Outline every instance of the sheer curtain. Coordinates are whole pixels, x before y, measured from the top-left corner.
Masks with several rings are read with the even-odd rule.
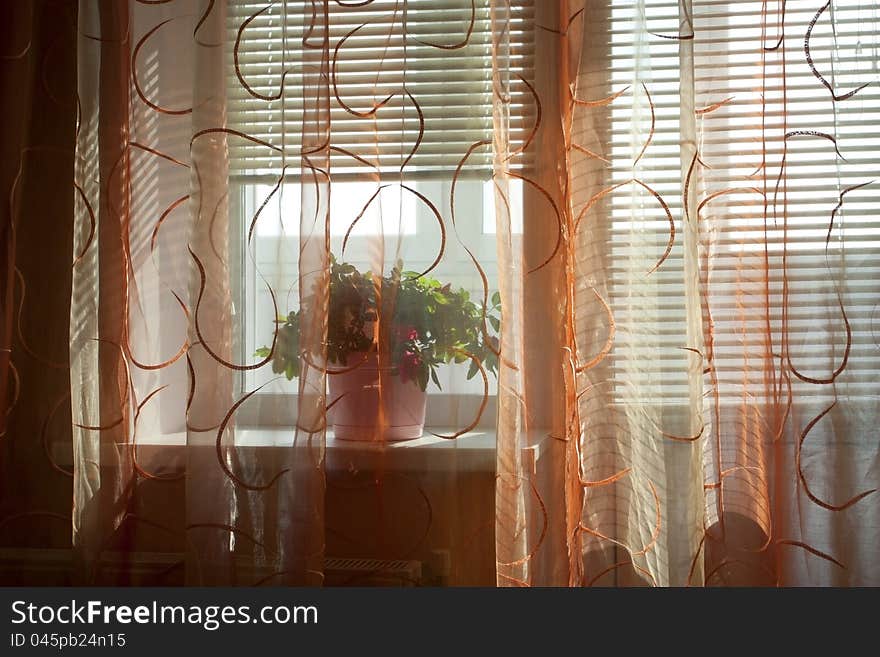
[[[504,455],[515,434],[499,415],[499,468],[498,507],[499,583],[528,584],[556,582],[564,575],[570,585],[716,585],[720,584],[845,585],[876,583],[880,574],[870,550],[877,540],[878,448],[871,427],[876,421],[877,303],[876,136],[870,126],[876,113],[877,9],[866,2],[746,3],[647,0],[629,3],[559,3],[536,28],[536,52],[550,53],[550,88],[542,98],[546,123],[536,139],[545,158],[539,191],[556,204],[537,231],[560,232],[559,277],[548,283],[524,275],[525,297],[537,286],[564,328],[548,339],[564,355],[543,357],[554,368],[552,389],[565,408],[554,408],[553,437],[560,440],[555,469],[543,480]],[[547,334],[537,329],[524,336],[525,363]],[[529,315],[547,306],[526,303],[523,324],[528,332]],[[526,406],[542,398],[525,384]],[[567,569],[545,569],[552,560],[567,560]]]
[[[253,392],[241,390],[240,376],[268,362],[239,347],[240,310],[235,307],[234,289],[241,276],[229,178],[229,141],[250,139],[227,126],[226,68],[229,51],[225,3],[88,2],[79,4],[78,95],[81,110],[77,139],[76,181],[83,190],[83,202],[77,206],[75,250],[80,256],[74,271],[71,310],[71,373],[74,437],[74,544],[85,563],[85,581],[130,582],[141,550],[157,550],[170,555],[165,575],[190,584],[320,583],[323,535],[322,464],[323,432],[319,373],[303,381],[297,424],[304,429],[266,437],[257,447],[239,439],[234,414]],[[328,258],[321,237],[302,241],[303,290],[311,286]],[[321,314],[314,312],[315,324],[303,340],[319,354]],[[106,553],[123,563],[108,569]],[[281,309],[266,319],[271,324]]]
[[[2,172],[12,202],[5,233],[1,402],[4,546],[73,546],[77,584],[303,585],[381,583],[536,585],[880,585],[877,416],[878,199],[876,154],[878,11],[872,3],[690,0],[393,0],[341,1],[110,0],[35,4],[39,10],[7,22],[23,47],[3,58],[20,123],[48,97],[65,123],[34,113]],[[391,421],[382,410],[370,441],[342,441],[334,435],[333,378],[362,364],[335,359],[333,278],[345,262],[393,300],[404,286],[436,278],[431,304],[448,305],[452,293],[476,314],[475,328],[427,383],[427,422],[422,439],[386,444],[378,438]],[[369,320],[368,358],[400,377],[399,355],[382,315]],[[297,316],[296,367],[277,361],[291,315]],[[69,337],[44,329],[43,313],[69,319]],[[398,393],[384,373],[373,386],[384,405]],[[49,15],[68,17],[68,31],[49,38]],[[56,198],[42,192],[50,175],[62,181]],[[50,471],[52,486],[33,485]]]
[[[492,16],[489,4],[465,2],[279,3],[273,2],[82,2],[79,13],[77,183],[84,191],[77,212],[70,337],[74,439],[74,540],[86,581],[135,583],[146,552],[165,554],[168,568],[152,576],[192,584],[321,584],[333,559],[336,581],[492,583],[495,380],[488,362],[498,355],[475,356],[469,340],[496,350],[498,325],[485,313],[452,348],[455,361],[423,376],[428,389],[428,429],[413,445],[383,445],[378,424],[370,441],[344,443],[327,430],[333,405],[331,377],[359,369],[369,356],[340,363],[328,349],[335,327],[331,262],[392,282],[374,293],[393,297],[418,280],[436,277],[435,304],[461,303],[471,313],[497,306],[498,274],[492,191]],[[297,375],[276,359],[285,337],[277,321],[298,312]],[[375,318],[374,359],[397,366],[381,328],[391,311]],[[505,39],[518,43],[517,57],[529,56],[521,37],[529,4],[519,8]],[[514,122],[522,113],[529,83],[519,80],[511,94]],[[528,129],[514,125],[503,148],[519,149]],[[412,310],[414,327],[444,310]],[[378,393],[393,399],[395,386],[382,377]],[[419,576],[405,569],[419,562]],[[523,69],[513,62],[505,74]]]

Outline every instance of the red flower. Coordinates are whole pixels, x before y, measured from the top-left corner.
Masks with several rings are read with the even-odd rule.
[[[401,382],[405,383],[411,380],[414,381],[417,379],[417,373],[422,361],[420,355],[410,350],[405,350],[402,355],[399,366],[399,374]]]
[[[398,326],[396,329],[396,336],[398,342],[402,342],[411,341],[417,339],[418,333],[414,326]]]

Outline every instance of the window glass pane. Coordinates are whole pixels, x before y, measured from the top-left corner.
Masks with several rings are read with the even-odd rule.
[[[398,185],[388,185],[380,190],[375,182],[334,182],[331,197],[330,227],[332,236],[344,236],[356,217],[364,211],[351,232],[352,236],[399,234],[414,234],[416,230],[416,199],[410,194],[404,194]],[[255,225],[255,231],[258,236],[267,237],[298,234],[300,217],[300,185],[296,183],[285,183],[273,194],[274,185],[256,184],[253,188],[255,214],[264,200],[269,199],[263,208]]]

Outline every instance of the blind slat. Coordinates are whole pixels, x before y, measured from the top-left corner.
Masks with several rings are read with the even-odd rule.
[[[268,5],[261,2],[230,2],[227,15],[230,44],[238,40],[238,72],[258,95],[275,96],[281,92],[282,74],[286,73],[283,98],[270,102],[250,95],[235,71],[235,52],[230,48],[227,81],[229,127],[284,149],[284,155],[243,139],[228,138],[231,174],[235,176],[256,176],[278,171],[284,162],[295,165],[301,149],[304,97],[318,85],[330,84],[330,144],[356,154],[378,165],[382,172],[398,174],[401,162],[412,151],[420,126],[419,112],[403,92],[404,88],[416,98],[424,125],[421,143],[405,169],[408,176],[449,179],[472,143],[493,139],[492,30],[489,2],[477,2],[473,27],[466,47],[453,50],[432,47],[417,40],[440,44],[461,43],[471,23],[471,1],[445,0],[406,3],[405,17],[397,2],[376,0],[362,7],[345,7],[336,3],[328,4],[329,51],[332,59],[330,78],[322,81],[306,66],[302,38],[310,18],[301,6]],[[534,103],[529,89],[515,78],[533,74],[532,0],[513,3],[509,26],[511,95],[509,134],[513,151],[527,138],[534,121]],[[330,151],[331,172],[343,175],[374,172],[350,157]],[[492,161],[490,149],[480,149],[469,157],[466,170],[491,175]],[[372,116],[365,118],[349,114],[334,96],[333,83],[344,103],[357,111],[365,111],[391,93],[395,97]],[[524,166],[525,157],[510,163],[513,169]]]
[[[733,187],[766,189],[767,197],[742,191],[715,198],[699,211],[700,301],[713,318],[714,366],[719,385],[736,387],[758,396],[764,383],[760,359],[783,345],[783,315],[786,321],[787,345],[801,372],[826,377],[840,359],[847,336],[838,303],[839,290],[852,336],[851,354],[843,377],[861,395],[880,394],[880,384],[875,379],[880,267],[880,187],[877,182],[848,193],[836,213],[827,255],[825,242],[831,215],[845,189],[880,178],[876,154],[880,144],[873,128],[880,116],[880,88],[875,81],[874,61],[880,40],[877,12],[858,0],[837,0],[812,29],[811,54],[815,66],[840,94],[872,82],[854,97],[838,104],[806,64],[803,39],[818,7],[793,2],[785,5],[785,41],[777,51],[764,51],[777,42],[781,17],[776,5],[710,0],[693,0],[695,108],[702,108],[730,98],[722,107],[696,117],[699,153],[709,167],[696,167],[689,192],[698,204],[710,194]],[[607,39],[611,54],[607,94],[629,85],[626,102],[610,104],[608,140],[597,152],[609,159],[609,185],[637,177],[663,197],[676,221],[675,245],[661,268],[646,276],[669,242],[669,224],[664,210],[648,192],[634,185],[624,185],[585,217],[585,227],[610,213],[607,237],[611,257],[605,270],[616,332],[610,363],[616,394],[663,403],[687,403],[687,341],[682,233],[683,229],[679,79],[682,66],[678,44],[646,33],[676,34],[680,11],[676,0],[649,0],[642,9],[637,3],[610,2]],[[634,172],[632,164],[650,130],[651,110],[639,87],[643,81],[650,92],[654,118],[654,136]],[[835,136],[838,146],[818,135],[784,138],[786,131],[811,130]],[[588,289],[579,312],[603,314]],[[829,370],[829,346],[836,351]],[[786,167],[777,187],[784,154]],[[792,374],[792,386],[805,386]]]

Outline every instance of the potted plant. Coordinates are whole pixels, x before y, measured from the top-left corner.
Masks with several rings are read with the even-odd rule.
[[[456,289],[429,276],[403,270],[399,261],[390,274],[377,280],[371,272],[361,272],[351,264],[339,262],[331,255],[328,321],[326,344],[329,388],[328,417],[337,438],[355,440],[408,440],[422,436],[429,379],[440,388],[437,367],[448,363],[470,361],[467,379],[474,377],[480,368],[497,375],[500,321],[500,296],[496,291],[488,305],[472,300],[466,289]],[[299,343],[301,310],[295,310],[277,321],[275,351],[265,346],[256,351],[263,358],[272,354],[272,369],[290,380],[300,375],[302,360]]]

